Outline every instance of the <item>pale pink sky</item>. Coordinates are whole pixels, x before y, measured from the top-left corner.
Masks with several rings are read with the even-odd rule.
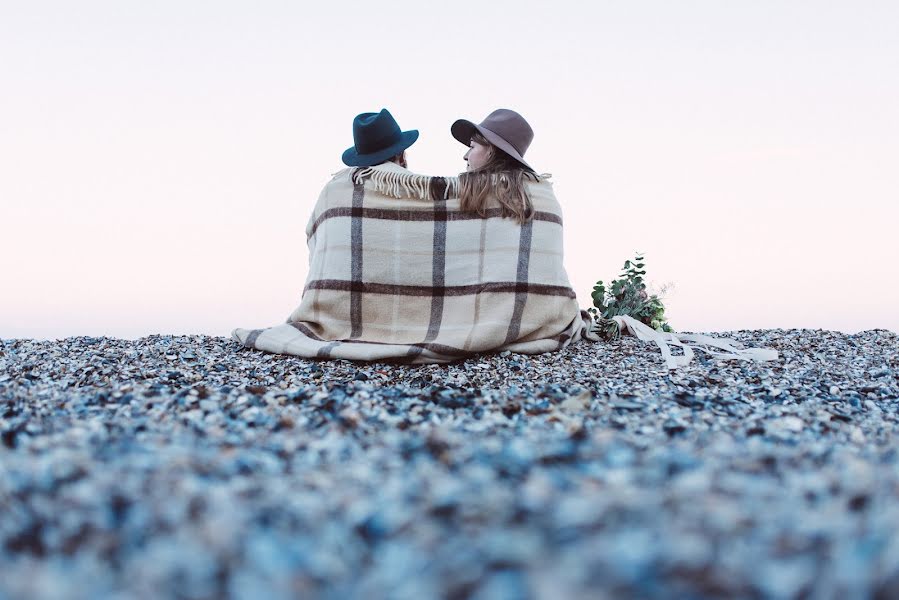
[[[497,106],[516,109],[528,118],[537,133],[527,159],[541,171],[552,172],[566,222],[566,265],[583,307],[597,278],[608,280],[636,250],[646,253],[650,282],[675,284],[666,299],[670,321],[680,331],[808,327],[854,331],[878,327],[899,330],[897,268],[899,207],[899,3],[842,1],[460,2],[435,6],[420,2],[363,3],[109,1],[0,3],[0,265],[6,282],[0,295],[0,337],[137,336],[153,333],[228,334],[233,327],[257,327],[281,323],[299,301],[306,273],[305,223],[322,185],[341,166],[340,153],[352,143],[350,122],[356,113],[388,107],[404,128],[422,131],[409,156],[413,170],[442,175],[460,172],[464,150],[448,133],[457,117],[479,120]]]

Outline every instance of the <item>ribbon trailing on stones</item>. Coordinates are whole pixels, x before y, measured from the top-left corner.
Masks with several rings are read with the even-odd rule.
[[[744,348],[738,341],[727,338],[717,338],[706,335],[697,334],[669,333],[655,330],[630,316],[623,315],[612,317],[622,332],[629,333],[642,341],[653,342],[660,348],[668,369],[672,369],[688,365],[694,357],[694,350],[700,350],[719,360],[747,360],[763,362],[776,360],[780,357],[777,351],[769,348]],[[671,345],[683,348],[683,355],[677,356],[672,354]]]

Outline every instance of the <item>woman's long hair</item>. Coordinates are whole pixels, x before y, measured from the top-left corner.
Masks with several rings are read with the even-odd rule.
[[[539,180],[535,174],[505,152],[493,145],[477,131],[472,137],[472,141],[490,147],[490,158],[482,168],[460,174],[460,208],[464,211],[473,211],[482,217],[486,217],[488,200],[492,197],[499,203],[501,217],[510,217],[520,224],[528,223],[533,217],[534,211],[531,199],[525,182]]]

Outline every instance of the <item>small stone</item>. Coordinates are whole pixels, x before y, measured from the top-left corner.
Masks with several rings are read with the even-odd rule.
[[[785,416],[775,421],[774,425],[779,429],[792,432],[797,433],[803,430],[806,424],[799,418],[794,416]]]
[[[669,419],[664,422],[663,429],[669,436],[677,435],[675,434],[683,433],[687,428],[686,424],[673,419]]]
[[[559,404],[559,408],[564,412],[571,413],[575,413],[583,411],[589,408],[592,398],[592,394],[588,391],[584,391],[576,395],[568,397]]]
[[[633,411],[639,411],[644,409],[644,405],[635,402],[631,402],[618,399],[620,400],[615,400],[610,403],[611,408],[620,410]]]
[[[864,402],[864,406],[869,410],[878,412],[882,412],[880,407],[874,401],[870,400],[865,400]]]

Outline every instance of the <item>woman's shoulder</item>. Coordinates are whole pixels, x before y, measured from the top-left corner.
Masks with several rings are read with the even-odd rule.
[[[545,173],[541,174],[536,174],[528,180],[527,188],[534,210],[539,212],[552,213],[561,216],[561,207],[555,195],[551,178],[551,174]]]
[[[525,178],[525,182],[530,193],[539,192],[552,195],[553,193],[553,186],[552,175],[548,173],[544,173],[538,174],[529,172]]]
[[[529,184],[538,186],[543,185],[551,188],[553,183],[551,179],[553,174],[547,173],[533,173],[529,172],[526,176],[526,180]]]

